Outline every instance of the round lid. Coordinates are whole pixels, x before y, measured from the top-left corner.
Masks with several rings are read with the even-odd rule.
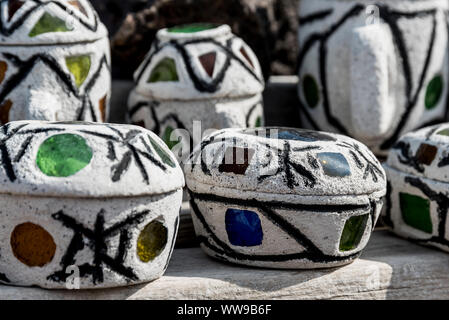
[[[0,152],[2,163],[0,170],[0,193],[37,196],[72,197],[122,197],[161,194],[179,189],[184,186],[184,178],[181,168],[167,147],[154,133],[137,126],[72,122],[62,122],[56,123],[36,121],[19,121],[10,123],[0,128]]]
[[[0,31],[1,45],[38,45],[61,44],[88,42],[107,37],[108,33],[106,28],[101,22],[97,14],[88,0],[9,0],[5,1],[1,1],[0,7],[1,13],[1,26]]]
[[[159,31],[150,51],[146,58],[135,74],[136,87],[135,91],[144,96],[161,100],[195,100],[215,98],[233,98],[244,97],[261,93],[264,88],[264,81],[260,65],[256,56],[249,46],[241,39],[232,34],[230,26],[224,25],[219,26],[211,24],[193,24],[164,29]]]
[[[390,151],[388,158],[387,165],[391,168],[407,173],[426,178],[442,182],[449,182],[449,147],[449,123],[429,127],[413,132],[407,134],[400,138]]]
[[[328,196],[365,195],[386,190],[386,180],[384,170],[379,162],[366,146],[355,140],[342,135],[288,128],[261,128],[259,129],[228,129],[217,132],[204,139],[194,152],[185,167],[185,171],[188,188],[194,192],[204,191],[207,185],[216,191],[217,187],[222,188],[265,193],[290,194],[305,196]]]

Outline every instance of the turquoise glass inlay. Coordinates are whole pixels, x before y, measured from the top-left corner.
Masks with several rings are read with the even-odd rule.
[[[225,221],[227,234],[230,243],[235,246],[246,247],[252,247],[261,245],[263,240],[263,233],[260,219],[257,213],[251,211],[236,209],[228,209],[226,212]]]
[[[321,164],[326,175],[333,177],[343,177],[351,175],[350,167],[346,159],[342,154],[338,153],[333,153],[327,152],[325,153],[319,153],[317,156]]]

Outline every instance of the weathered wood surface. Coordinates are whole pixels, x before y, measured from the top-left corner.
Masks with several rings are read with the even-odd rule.
[[[180,299],[449,299],[449,255],[435,250],[418,246],[397,238],[384,231],[377,231],[374,235],[362,258],[347,266],[337,269],[313,271],[283,271],[243,268],[220,263],[205,256],[198,248],[190,249],[177,249],[165,277],[151,283],[127,288],[94,291],[51,291],[32,288],[23,288],[0,286],[0,299]]]

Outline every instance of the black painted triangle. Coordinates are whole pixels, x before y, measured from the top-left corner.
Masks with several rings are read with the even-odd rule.
[[[25,1],[17,0],[9,0],[8,3],[8,21],[10,21],[17,11],[24,5]]]
[[[216,56],[217,56],[216,52],[210,52],[200,56],[199,59],[201,63],[207,74],[211,77],[213,77],[214,71],[215,70]]]

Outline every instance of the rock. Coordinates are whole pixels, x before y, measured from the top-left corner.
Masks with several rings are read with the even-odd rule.
[[[229,24],[232,28],[233,32],[244,39],[255,52],[261,63],[265,77],[271,73],[280,74],[293,74],[297,56],[297,40],[296,36],[297,22],[297,10],[298,0],[181,0],[150,0],[146,1],[92,0],[93,4],[97,9],[111,32],[112,51],[115,67],[113,76],[131,79],[132,74],[141,62],[148,51],[158,30],[167,27],[196,22],[209,22],[219,24]]]
[[[302,1],[300,7],[300,46],[299,71],[300,81],[299,92],[303,126],[317,130],[337,132],[351,136],[367,145],[379,156],[386,156],[389,149],[403,133],[434,123],[445,121],[447,110],[447,92],[449,88],[448,43],[448,32],[445,14],[449,7],[449,2],[445,0],[429,1],[374,1],[365,4],[355,0],[343,1],[315,0],[317,1]],[[319,35],[327,35],[321,42]]]
[[[383,214],[384,223],[399,235],[420,244],[432,246],[449,252],[449,230],[447,222],[447,209],[449,205],[449,176],[447,172],[449,161],[447,150],[449,142],[449,123],[422,129],[418,131],[409,133],[399,139],[389,154],[388,161],[384,166],[388,175],[390,185],[387,197],[388,203]]]
[[[10,121],[21,120],[36,120],[65,121],[80,120],[102,122],[108,119],[111,84],[110,61],[110,47],[106,28],[99,20],[97,15],[86,0],[72,1],[45,2],[39,5],[31,1],[10,0],[1,7],[0,54],[0,122],[4,124]]]
[[[333,134],[284,128],[259,129],[228,129],[217,132],[204,139],[184,166],[184,170],[191,199],[192,215],[197,235],[205,252],[215,258],[239,264],[261,267],[296,269],[318,268],[340,266],[352,262],[366,246],[381,210],[386,189],[386,179],[384,171],[375,156],[362,144],[348,137]]]
[[[103,288],[122,286],[151,281],[160,277],[165,272],[172,252],[177,231],[184,183],[182,171],[174,157],[161,140],[151,132],[136,126],[83,123],[82,122],[12,122],[1,128],[2,156],[0,199],[2,206],[0,218],[0,252],[0,283],[24,286],[37,286],[50,289]]]
[[[252,127],[264,125],[262,93],[264,89],[263,75],[257,58],[249,46],[242,40],[232,34],[230,27],[226,25],[194,24],[160,30],[152,48],[147,57],[135,74],[136,87],[132,92],[129,99],[129,117],[132,123],[141,125],[160,135],[175,154],[180,154],[181,159],[185,159],[196,144],[200,143],[203,131],[233,127]],[[196,128],[194,123],[199,121],[200,127]],[[194,136],[199,132],[200,136]]]

